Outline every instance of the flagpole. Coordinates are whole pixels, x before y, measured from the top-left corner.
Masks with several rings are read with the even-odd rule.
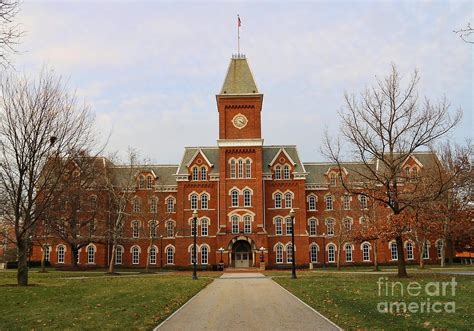
[[[238,55],[240,55],[240,18],[238,14],[238,25],[237,23],[238,27]]]

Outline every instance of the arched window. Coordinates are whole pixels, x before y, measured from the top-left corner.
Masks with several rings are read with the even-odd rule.
[[[198,181],[199,179],[199,169],[197,167],[193,167],[195,168],[192,168],[192,180],[194,181]]]
[[[249,189],[245,189],[243,192],[244,200],[244,207],[251,207],[251,191]]]
[[[326,208],[326,210],[333,210],[333,197],[331,195],[327,195],[325,198]]]
[[[208,264],[208,247],[204,245],[202,245],[201,248],[201,264],[205,265]]]
[[[290,178],[290,169],[289,165],[285,165],[283,168],[284,176],[283,176],[285,180],[289,180]]]
[[[232,233],[235,234],[239,233],[239,217],[236,215],[234,215],[231,217]]]
[[[236,162],[233,158],[230,162],[230,178],[236,178]]]
[[[276,180],[280,180],[281,178],[281,166],[279,165],[278,164],[275,168],[275,178]]]
[[[202,218],[201,221],[201,236],[208,236],[208,230],[209,220],[206,218]]]
[[[153,180],[152,176],[147,176],[146,183],[146,188],[150,190],[153,188]]]
[[[157,248],[154,246],[153,245],[150,249],[149,256],[149,263],[152,264],[156,264],[157,252]]]
[[[167,210],[168,213],[173,213],[175,210],[175,202],[174,198],[171,198],[171,197],[166,200]]]
[[[292,253],[292,245],[290,244],[288,244],[286,248],[286,251],[287,263],[292,263],[293,256]]]
[[[95,262],[95,250],[94,246],[91,245],[87,247],[87,263],[90,264],[94,264]]]
[[[59,245],[58,247],[57,245],[57,260],[58,264],[63,264],[65,260],[65,247],[63,245]]]
[[[145,187],[145,180],[144,176],[139,176],[139,182],[138,186],[140,186],[137,188],[141,189],[144,189]]]
[[[423,246],[422,257],[424,259],[429,259],[429,242],[426,241]]]
[[[438,239],[436,243],[437,255],[440,260],[442,257],[443,245],[443,241],[440,239]]]
[[[292,194],[290,192],[286,192],[288,193],[285,193],[285,208],[292,208]]]
[[[410,260],[414,259],[413,248],[413,246],[411,242],[409,240],[406,244],[406,247],[407,259]]]
[[[172,238],[170,237],[174,237],[174,222],[170,220],[166,222],[167,236],[167,237]]]
[[[235,189],[231,191],[231,206],[234,207],[238,207],[239,203],[238,198],[239,193],[238,190]]]
[[[207,168],[205,167],[201,167],[201,180],[207,180]]]
[[[316,206],[316,197],[314,196],[309,196],[308,199],[308,210],[311,211],[315,211],[317,209]]]
[[[276,263],[283,263],[283,245],[279,244],[276,247],[275,251],[276,253]]]
[[[97,196],[93,195],[89,198],[90,211],[97,211]]]
[[[191,209],[194,210],[198,209],[198,195],[196,194],[192,194],[190,198],[191,204]]]
[[[370,244],[368,243],[363,243],[362,245],[363,261],[366,262],[370,261]]]
[[[250,159],[247,159],[245,165],[246,163],[246,172],[245,170],[246,174],[245,177],[247,178],[251,178],[251,163]]]
[[[136,265],[139,264],[139,258],[140,250],[138,246],[133,246],[132,249],[132,264]]]
[[[352,245],[348,243],[345,246],[346,263],[347,262],[352,262]]]
[[[157,214],[157,199],[154,197],[150,199],[150,212],[155,214],[156,212]]]
[[[334,225],[335,227],[334,220],[332,219],[327,219],[326,222],[326,226],[327,230],[326,232],[328,236],[334,235],[335,231],[334,230]]]
[[[115,253],[115,264],[120,265],[122,264],[123,260],[123,250],[122,246],[116,246]]]
[[[249,215],[245,215],[244,218],[244,233],[246,234],[250,234],[252,229],[251,224],[251,216]]]
[[[44,248],[45,252],[44,250],[44,260],[46,261],[50,261],[51,246],[47,245]]]
[[[154,221],[150,221],[149,223],[150,237],[152,238],[156,238],[157,236],[157,222],[153,220]]]
[[[310,258],[312,263],[317,263],[318,261],[318,247],[315,245],[311,245],[310,248]]]
[[[365,195],[361,195],[359,196],[360,204],[360,208],[363,209],[367,209],[367,197]]]
[[[293,231],[293,223],[291,217],[287,217],[286,220],[286,235],[291,235]]]
[[[345,218],[344,221],[344,228],[346,232],[350,232],[352,229],[352,219],[348,218]]]
[[[139,234],[140,226],[139,221],[133,221],[132,224],[132,238],[139,238]]]
[[[281,193],[277,193],[274,195],[275,207],[276,208],[282,208],[282,195]]]
[[[411,177],[414,179],[416,179],[418,175],[418,171],[417,167],[413,167],[412,170]]]
[[[336,186],[337,184],[337,175],[335,173],[331,173],[330,176],[330,182],[331,186]]]
[[[204,193],[204,194],[201,195],[201,209],[208,209],[208,205],[209,197],[208,195]]]
[[[138,198],[134,198],[132,202],[132,206],[133,212],[141,212],[141,200]]]
[[[243,161],[244,160],[240,159],[238,161],[238,178],[243,178]]]
[[[397,243],[395,242],[391,242],[390,246],[391,254],[391,260],[398,260],[398,256]]]
[[[169,246],[166,250],[167,261],[167,264],[174,264],[174,248],[170,246],[170,248]]]
[[[329,244],[328,247],[328,262],[330,263],[334,263],[335,261],[335,253],[336,249],[334,244]]]
[[[310,219],[309,222],[309,235],[312,236],[316,235],[317,233],[317,221],[314,219]]]
[[[408,167],[405,167],[405,175],[407,179],[410,177],[410,167],[406,166]]]
[[[275,219],[275,234],[278,235],[282,235],[282,218],[279,217]]]
[[[346,210],[350,210],[350,200],[351,202],[350,196],[346,194],[346,195],[343,196],[343,209]]]

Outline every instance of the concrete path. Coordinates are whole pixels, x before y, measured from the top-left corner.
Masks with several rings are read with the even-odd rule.
[[[155,330],[257,330],[296,330],[300,331],[307,330],[340,330],[337,326],[308,306],[270,279],[259,273],[226,273],[208,286],[156,328]]]

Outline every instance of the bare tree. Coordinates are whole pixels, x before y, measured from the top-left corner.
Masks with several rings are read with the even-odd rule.
[[[401,86],[401,78],[396,67],[392,65],[392,72],[382,80],[378,80],[377,85],[365,91],[359,100],[353,95],[345,94],[345,106],[340,115],[342,120],[341,130],[344,141],[347,145],[343,147],[353,153],[350,157],[361,163],[361,168],[353,168],[351,176],[343,180],[343,185],[349,193],[363,192],[370,199],[377,201],[390,208],[392,216],[388,218],[387,226],[384,230],[384,238],[392,237],[397,242],[398,256],[398,277],[407,277],[403,246],[403,236],[409,228],[400,215],[409,207],[416,203],[435,200],[447,187],[448,178],[444,178],[437,159],[434,154],[431,161],[440,172],[427,174],[423,181],[410,181],[410,185],[401,185],[409,182],[403,167],[407,159],[420,148],[427,148],[449,132],[458,124],[461,118],[460,110],[452,118],[449,113],[449,103],[444,99],[434,105],[427,99],[420,105],[416,88],[420,78],[416,70],[404,90]],[[342,144],[340,140],[334,142],[327,133],[323,149],[324,154],[343,170]],[[418,184],[431,185],[431,190],[422,190],[425,194],[421,195]],[[356,181],[349,178],[358,178]]]
[[[0,65],[5,69],[11,66],[11,63],[9,59],[9,55],[16,52],[15,46],[18,44],[23,32],[20,28],[19,24],[14,24],[14,19],[19,10],[20,2],[16,0],[12,1],[8,0],[0,0]]]
[[[470,22],[468,22],[466,27],[458,30],[454,30],[453,32],[457,34],[463,41],[467,43],[474,44],[474,30],[471,26]]]
[[[4,77],[0,82],[0,185],[5,201],[3,207],[6,221],[13,230],[12,240],[18,248],[18,267],[17,280],[19,285],[26,286],[28,282],[28,270],[27,261],[38,222],[44,219],[46,212],[60,193],[61,176],[80,151],[89,150],[94,143],[94,137],[92,127],[93,119],[87,106],[78,104],[74,95],[69,94],[61,79],[45,69],[36,80],[11,76]]]

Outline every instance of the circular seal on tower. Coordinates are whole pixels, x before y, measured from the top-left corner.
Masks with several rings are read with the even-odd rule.
[[[235,115],[232,120],[233,125],[238,129],[242,129],[243,128],[247,125],[248,121],[245,115],[244,115],[240,113],[236,115]]]

